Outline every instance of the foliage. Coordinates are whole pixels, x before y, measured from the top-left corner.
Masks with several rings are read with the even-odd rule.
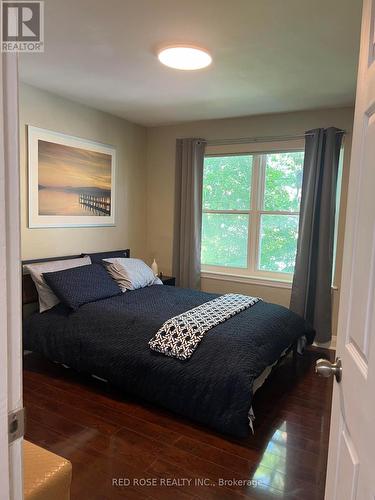
[[[235,155],[219,157],[206,157],[204,168],[203,199],[203,210],[250,210],[252,174],[254,157],[250,155]],[[203,264],[247,268],[249,214],[226,214],[204,213],[202,223],[202,260]],[[272,211],[298,212],[300,204],[304,153],[300,152],[273,153],[260,156],[261,163],[265,165],[265,180],[262,211]],[[261,214],[260,218],[259,251],[259,269],[264,271],[293,273],[295,260],[298,231],[298,215],[280,214]]]
[[[209,214],[203,214],[202,225],[202,262],[209,265],[246,268],[247,266],[248,228],[248,215],[226,214]]]
[[[204,165],[203,204],[203,209],[218,210],[248,210],[250,207],[250,197],[253,157],[250,155],[242,155],[236,156],[232,156],[210,157],[206,157]]]
[[[302,183],[304,152],[294,152],[266,154],[265,190],[264,195],[264,210],[271,211],[299,212]],[[297,245],[299,217],[295,215],[261,215],[261,222],[259,262],[259,270],[275,272],[294,273],[294,268]]]
[[[299,217],[295,215],[262,215],[261,220],[259,269],[265,271],[290,273],[294,272],[295,259],[296,253],[298,230],[298,223]]]
[[[298,212],[300,204],[303,168],[303,161],[304,153],[300,151],[296,152],[292,152],[271,154],[266,154],[266,169],[265,182],[264,205],[264,210]]]

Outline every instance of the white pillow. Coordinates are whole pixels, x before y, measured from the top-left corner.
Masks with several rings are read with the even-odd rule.
[[[24,265],[24,269],[29,272],[35,284],[38,293],[39,301],[39,306],[40,312],[44,312],[60,302],[59,300],[45,281],[43,277],[43,273],[52,272],[91,264],[91,259],[87,256],[82,258],[43,262]]]
[[[128,258],[111,258],[102,260],[106,263],[107,271],[117,283],[123,292],[157,284],[163,284],[159,278],[154,275],[152,269],[140,259]]]

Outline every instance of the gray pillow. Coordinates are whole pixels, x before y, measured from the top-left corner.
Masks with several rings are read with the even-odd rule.
[[[103,262],[112,278],[116,281],[123,292],[157,284],[163,284],[159,278],[153,274],[152,269],[140,259],[126,258],[110,258],[108,259],[104,259]]]
[[[41,313],[51,308],[60,302],[59,300],[43,278],[43,273],[53,272],[85,265],[91,265],[91,260],[90,257],[43,262],[24,265],[24,269],[29,272],[35,284],[38,293],[39,301],[39,309]]]

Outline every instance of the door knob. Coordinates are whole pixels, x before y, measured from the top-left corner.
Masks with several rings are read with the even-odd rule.
[[[340,358],[336,358],[335,364],[325,359],[321,359],[317,360],[315,367],[315,371],[319,376],[327,378],[334,375],[338,384],[341,380],[342,376],[342,364]]]

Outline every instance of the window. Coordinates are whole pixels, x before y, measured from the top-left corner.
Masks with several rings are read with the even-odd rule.
[[[304,153],[302,148],[285,150],[285,144],[283,150],[274,149],[269,152],[239,153],[207,155],[204,164],[202,229],[202,269],[207,270],[290,281],[294,271],[297,243]]]

